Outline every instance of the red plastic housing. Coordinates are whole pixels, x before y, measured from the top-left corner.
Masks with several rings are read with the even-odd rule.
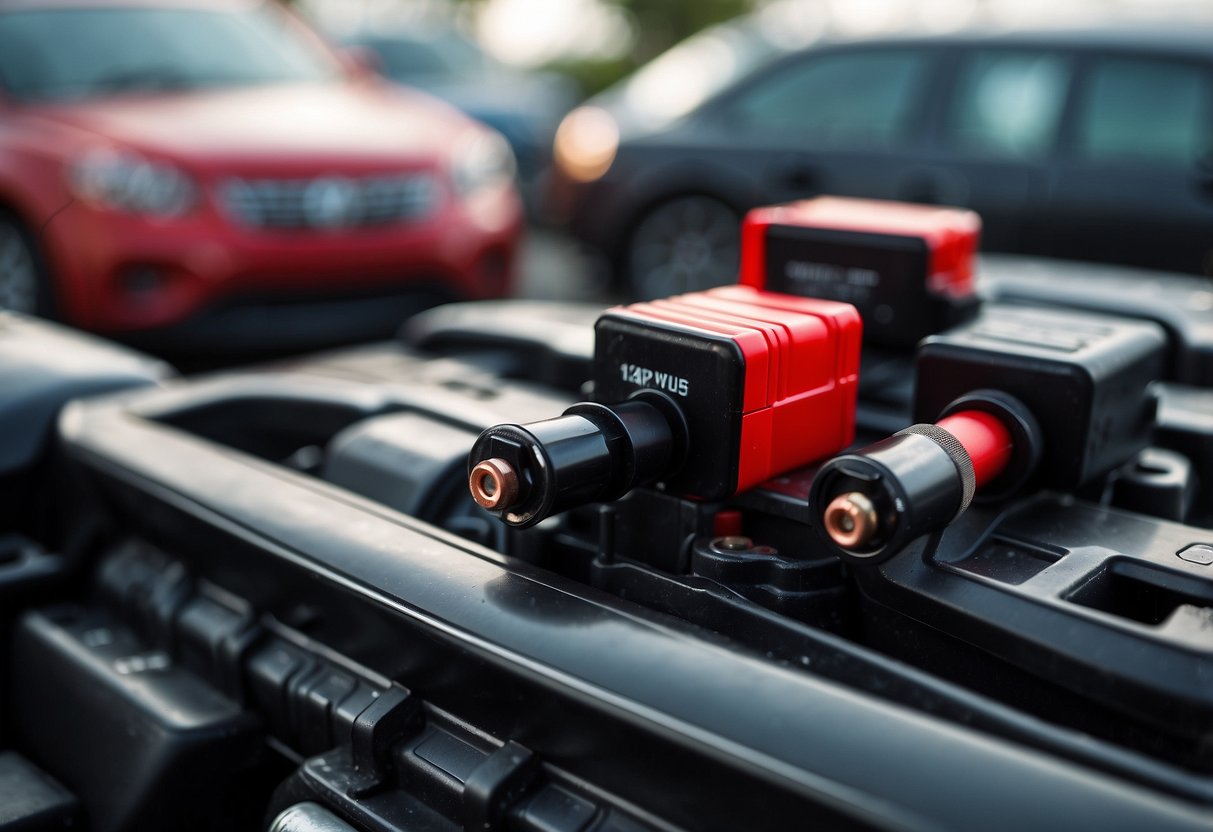
[[[980,488],[1003,472],[1010,461],[1014,450],[1011,434],[1003,423],[994,415],[980,411],[962,411],[939,420],[937,425],[955,436],[968,453],[974,468],[976,487]]]
[[[664,350],[686,349],[686,353],[664,352],[674,364],[677,355],[686,355],[683,366],[691,367],[691,356],[716,355],[701,346],[713,342],[721,355],[709,373],[697,373],[683,402],[692,438],[690,473],[669,486],[689,496],[717,499],[761,483],[774,476],[845,449],[853,440],[862,325],[858,312],[849,304],[760,291],[748,286],[732,286],[609,310],[607,318],[643,325]],[[737,420],[737,448],[716,448],[712,428]],[[735,401],[720,401],[719,390],[736,390]],[[727,359],[720,343],[726,339],[736,347]],[[705,392],[698,379],[715,378]],[[653,346],[634,344],[638,353]],[[614,376],[614,369],[605,368],[604,377]],[[635,393],[614,387],[613,393]]]
[[[934,294],[958,296],[972,293],[973,256],[977,249],[981,226],[979,217],[973,212],[961,209],[886,201],[833,197],[820,197],[779,206],[763,207],[750,211],[743,224],[740,283],[758,288],[767,286],[767,251],[768,229],[774,226],[790,226],[923,240],[927,249],[926,289]]]

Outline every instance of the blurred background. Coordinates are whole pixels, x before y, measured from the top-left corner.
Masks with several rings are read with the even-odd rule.
[[[1068,0],[1064,4],[1045,0],[297,0],[294,5],[325,30],[342,37],[361,32],[462,33],[487,56],[506,65],[531,70],[551,70],[573,79],[583,97],[598,93],[693,34],[731,20],[737,31],[748,30],[758,52],[763,41],[767,55],[808,46],[821,38],[878,36],[911,32],[953,32],[973,28],[1013,29],[1129,21],[1213,21],[1213,9],[1201,0]]]
[[[408,314],[445,301],[513,296],[602,302],[672,293],[730,281],[737,271],[739,222],[747,209],[762,204],[831,193],[965,206],[982,214],[986,251],[1202,274],[1213,272],[1213,9],[1198,0],[704,0],[300,0],[290,3],[31,3],[0,1],[0,306],[34,312],[162,352],[178,362],[239,361],[265,353],[384,337]]]

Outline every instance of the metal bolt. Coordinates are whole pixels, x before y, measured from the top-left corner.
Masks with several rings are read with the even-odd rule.
[[[493,458],[483,461],[474,466],[469,476],[469,489],[473,498],[478,505],[490,510],[505,509],[512,506],[518,495],[519,485],[518,474],[510,463],[500,458]]]
[[[726,536],[716,538],[711,541],[711,545],[715,548],[726,551],[746,551],[753,548],[753,542],[750,538],[742,536]]]
[[[833,541],[842,548],[850,550],[862,549],[868,545],[878,532],[879,523],[875,507],[868,496],[860,492],[849,492],[839,496],[830,502],[825,511],[823,521],[826,532]]]

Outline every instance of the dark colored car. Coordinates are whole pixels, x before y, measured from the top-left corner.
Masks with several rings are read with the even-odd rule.
[[[391,80],[422,90],[449,103],[500,132],[509,142],[517,160],[519,180],[526,197],[532,194],[550,168],[552,140],[559,121],[577,101],[572,82],[554,73],[532,72],[504,66],[480,50],[478,46],[451,28],[428,31],[359,34],[348,41],[352,44],[370,50],[375,55],[378,70]]]
[[[130,336],[171,329],[200,346],[259,340],[278,345],[348,339],[395,327],[411,306],[441,299],[495,297],[508,293],[522,216],[509,149],[499,135],[434,99],[356,72],[289,12],[265,2],[15,2],[0,2],[0,305],[50,315],[82,328]]]
[[[739,217],[752,206],[829,193],[955,205],[977,209],[984,221],[984,249],[1206,273],[1213,267],[1213,55],[1207,30],[1151,29],[951,36],[833,44],[804,50],[770,64],[739,81],[671,126],[649,130],[620,127],[610,105],[578,108],[561,126],[555,149],[561,175],[555,198],[565,200],[574,234],[605,258],[614,276],[637,294],[650,297],[731,280],[736,273]]]

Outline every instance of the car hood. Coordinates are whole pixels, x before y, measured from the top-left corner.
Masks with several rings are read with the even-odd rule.
[[[424,94],[383,84],[334,83],[321,85],[296,85],[126,96],[42,106],[38,115],[84,130],[113,143],[183,161],[223,163],[238,160],[259,160],[280,165],[305,162],[344,162],[373,164],[419,162],[446,154],[457,133],[473,123],[451,107]]]

